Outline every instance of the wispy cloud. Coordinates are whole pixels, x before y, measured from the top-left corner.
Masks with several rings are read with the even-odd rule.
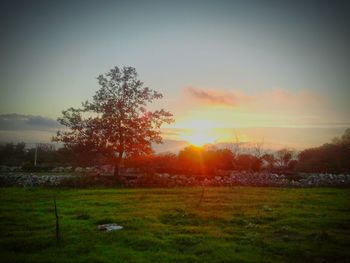
[[[236,98],[233,94],[229,92],[212,90],[192,87],[191,86],[185,88],[185,92],[191,96],[193,98],[199,101],[214,105],[220,105],[233,107],[237,106],[237,103]]]
[[[322,105],[325,106],[322,96],[306,90],[296,91],[292,91],[282,88],[276,88],[250,94],[238,89],[228,91],[221,89],[212,89],[188,86],[184,89],[186,94],[193,100],[199,103],[212,105],[215,106],[224,106],[244,108],[250,110],[257,111],[270,109],[275,110],[291,110],[295,111],[302,110],[306,108],[315,107]]]

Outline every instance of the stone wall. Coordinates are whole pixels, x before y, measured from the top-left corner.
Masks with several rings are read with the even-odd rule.
[[[257,173],[251,172],[243,172],[231,171],[228,175],[207,177],[182,175],[158,174],[149,178],[146,176],[132,177],[131,180],[126,180],[125,184],[128,186],[142,186],[151,184],[149,181],[153,180],[155,185],[175,187],[173,186],[194,186],[198,185],[213,186],[234,186],[238,185],[247,186],[264,186],[287,187],[300,187],[335,186],[339,187],[346,186],[350,186],[350,175],[338,174],[339,175],[331,174],[299,174],[295,176],[281,174],[267,173],[261,172]]]
[[[20,186],[24,187],[41,186],[59,186],[64,180],[72,178],[72,176],[70,175],[37,175],[29,173],[9,173],[7,174],[1,174],[0,177],[0,185],[3,186]]]
[[[326,187],[346,187],[350,186],[350,175],[340,174],[307,174],[289,175],[269,173],[238,172],[236,171],[226,172],[225,175],[218,175],[209,177],[182,175],[171,175],[166,173],[160,174],[154,174],[148,175],[142,174],[137,171],[128,171],[122,175],[118,183],[128,187],[166,187],[189,186],[234,186],[238,185],[247,186],[263,186],[286,187],[315,187],[319,186]],[[105,176],[97,174],[88,174],[78,173],[69,175],[50,173],[43,175],[28,173],[10,172],[12,173],[2,173],[0,176],[0,186],[21,186],[25,187],[40,186],[75,186],[79,187],[100,185],[107,186],[112,186],[116,185],[117,181],[113,176]]]
[[[114,167],[111,165],[103,165],[101,166],[83,167],[61,166],[50,169],[45,168],[45,172],[48,172],[53,174],[72,173],[83,173],[108,174],[112,174],[113,172]],[[8,166],[0,165],[0,173],[24,172],[28,171],[19,166],[13,167],[15,166]],[[39,167],[31,167],[31,169],[36,169],[40,172],[42,167],[38,166]]]

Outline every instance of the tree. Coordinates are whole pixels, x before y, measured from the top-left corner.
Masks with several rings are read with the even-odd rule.
[[[344,133],[340,138],[336,137],[332,140],[333,144],[339,145],[350,146],[350,128],[347,128]]]
[[[101,87],[96,92],[91,101],[82,102],[82,107],[77,109],[71,108],[62,112],[63,116],[57,120],[70,129],[67,131],[59,131],[53,140],[63,142],[67,148],[78,148],[82,151],[88,150],[98,154],[102,154],[114,164],[115,170],[114,175],[118,176],[121,163],[124,157],[148,154],[152,152],[151,143],[162,143],[162,139],[160,131],[162,123],[170,123],[174,121],[171,113],[163,109],[154,111],[150,111],[146,109],[147,104],[162,98],[162,94],[147,87],[139,80],[135,68],[131,67],[124,67],[121,69],[115,67],[105,74],[98,76],[98,82]]]
[[[206,173],[206,169],[203,154],[204,156],[204,148],[191,145],[186,147],[180,151],[178,155],[179,165],[184,168],[185,172],[187,172],[193,175],[194,174],[201,174],[201,175]]]
[[[277,161],[274,155],[272,154],[266,153],[262,156],[262,160],[263,160],[267,162],[267,169],[271,171],[273,170],[276,162]]]
[[[341,138],[341,143],[345,145],[350,145],[350,128],[347,128]]]
[[[256,172],[261,170],[262,160],[262,159],[250,154],[239,154],[238,156],[237,154],[235,161],[236,169],[239,170],[252,171],[256,171]]]
[[[16,144],[12,143],[0,144],[0,164],[3,165],[15,166],[22,165],[24,161],[25,153],[25,143],[21,142]]]
[[[218,149],[215,147],[210,146],[204,147],[188,146],[179,152],[178,159],[179,166],[182,167],[183,171],[187,172],[191,174],[206,175],[212,175],[218,170],[229,170],[233,168],[233,164],[234,156],[230,150],[226,149]]]
[[[294,153],[292,150],[284,148],[276,152],[277,156],[277,161],[280,167],[282,167],[287,168],[291,160],[293,159]]]
[[[168,173],[175,174],[178,170],[179,165],[178,164],[177,155],[170,153],[164,153],[155,155],[155,154],[134,157],[128,158],[124,160],[124,164],[126,167],[135,168],[141,171],[148,173],[155,173],[153,172],[162,173]]]
[[[297,171],[312,172],[319,172],[342,173],[350,173],[350,129],[348,128],[340,138],[334,138],[332,143],[327,143],[321,146],[304,150],[298,155],[299,161],[296,167]]]

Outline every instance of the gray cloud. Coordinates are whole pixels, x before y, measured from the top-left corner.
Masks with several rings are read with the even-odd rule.
[[[30,130],[43,131],[55,131],[64,128],[55,120],[47,117],[30,115],[14,114],[0,114],[0,130],[5,131],[22,131],[26,130],[26,131]]]

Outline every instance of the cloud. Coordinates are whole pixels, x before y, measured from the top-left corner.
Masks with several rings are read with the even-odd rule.
[[[308,108],[319,109],[320,105],[325,106],[325,103],[321,95],[307,90],[294,91],[282,88],[276,88],[248,94],[238,89],[229,91],[220,89],[212,89],[193,87],[185,87],[185,92],[193,99],[197,102],[217,106],[224,106],[245,108],[252,111],[276,110],[301,111]]]
[[[30,115],[14,114],[0,114],[0,131],[26,131],[30,130],[35,131],[55,131],[64,128],[55,120],[47,117]]]
[[[214,105],[218,105],[234,107],[238,105],[237,104],[236,97],[231,93],[223,91],[217,91],[200,88],[191,87],[187,87],[186,86],[185,91],[187,93],[193,98],[199,101]]]
[[[0,142],[23,142],[31,144],[32,143],[46,143],[50,142],[52,137],[56,134],[57,130],[65,129],[65,127],[61,125],[55,120],[47,117],[30,115],[17,114],[0,114]]]

